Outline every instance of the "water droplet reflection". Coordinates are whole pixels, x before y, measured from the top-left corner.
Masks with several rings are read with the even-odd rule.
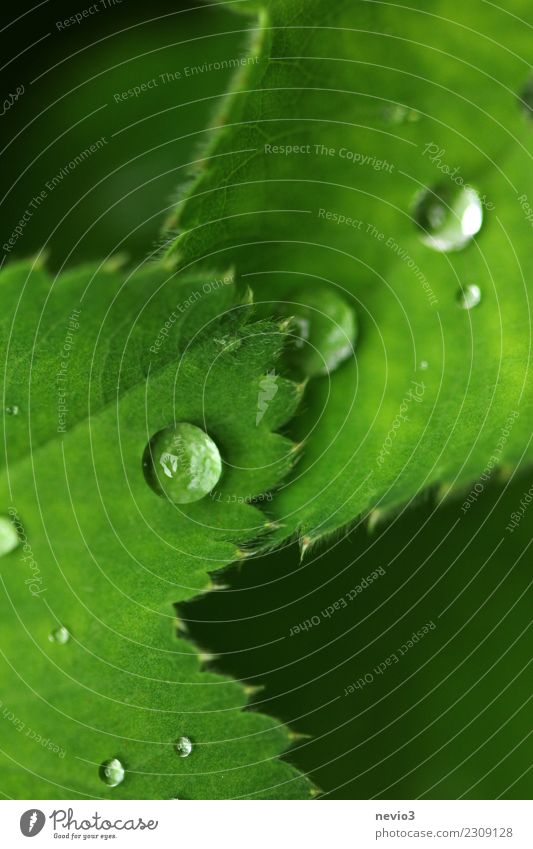
[[[478,285],[470,284],[465,287],[460,289],[457,296],[458,305],[465,310],[469,310],[477,306],[481,300],[481,291]]]
[[[175,749],[177,753],[180,757],[185,758],[189,756],[192,752],[193,746],[192,742],[189,737],[185,736],[180,736],[175,743]]]
[[[8,516],[0,516],[0,556],[5,555],[17,548],[20,543],[20,539],[14,524]]]
[[[62,645],[68,643],[70,639],[70,633],[66,627],[61,626],[51,632],[48,637],[49,641]]]

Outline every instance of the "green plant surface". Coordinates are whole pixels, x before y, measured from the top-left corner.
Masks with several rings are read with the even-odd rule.
[[[249,692],[237,681],[209,670],[172,606],[217,589],[208,574],[297,536],[303,552],[368,512],[375,522],[437,483],[457,487],[503,464],[511,468],[530,459],[531,384],[529,379],[531,238],[527,206],[533,196],[529,151],[533,124],[518,96],[528,77],[529,30],[520,19],[528,7],[517,0],[505,11],[477,0],[452,11],[444,0],[404,7],[382,3],[269,0],[241,4],[230,44],[247,32],[252,60],[235,76],[207,145],[195,152],[195,179],[179,189],[158,264],[122,271],[116,258],[51,277],[39,264],[8,265],[0,274],[5,466],[0,478],[0,516],[15,510],[22,545],[1,557],[3,679],[0,745],[6,796],[40,798],[304,798],[313,792],[302,774],[279,757],[293,738],[284,722],[245,710]],[[152,436],[180,421],[200,427],[214,440],[223,459],[223,475],[210,496],[186,505],[170,503],[148,485],[142,461]],[[428,155],[428,144],[483,197],[484,223],[475,238],[454,253],[437,252],[425,243],[414,210],[419,190],[441,184],[443,196],[455,184]],[[354,313],[355,353],[330,374],[297,383],[298,308],[312,315],[319,286],[336,291]],[[132,105],[132,173],[137,173],[155,118]],[[190,111],[182,95],[178,169],[192,164],[188,138],[199,134],[197,104]],[[125,766],[125,780],[112,789],[101,780],[100,766],[115,757]],[[132,205],[123,223],[135,242],[135,227],[160,214],[151,194],[146,219]],[[459,295],[468,286],[479,286],[482,301],[471,310],[461,309]],[[297,722],[293,709],[264,699],[261,708]],[[112,151],[120,172],[131,130]],[[182,735],[192,740],[192,754],[181,758],[174,744]],[[113,205],[93,194],[91,221]],[[152,188],[161,176],[154,153],[146,172]],[[101,256],[115,248],[116,229],[102,243]],[[122,71],[110,77],[111,90],[125,85]],[[321,772],[327,792],[339,780]],[[366,796],[364,779],[350,791]],[[128,181],[119,211],[129,204]],[[65,387],[67,410],[58,408]]]
[[[240,683],[207,671],[197,650],[177,630],[173,603],[215,588],[207,573],[244,555],[239,547],[265,531],[266,517],[249,501],[269,491],[286,473],[294,455],[292,442],[275,432],[299,401],[299,389],[288,381],[279,381],[278,391],[283,400],[276,414],[256,422],[255,407],[260,381],[279,356],[283,338],[276,323],[252,320],[249,306],[228,275],[225,282],[193,277],[177,279],[173,271],[158,265],[126,275],[109,266],[78,269],[56,279],[41,268],[21,263],[2,272],[2,360],[5,364],[3,434],[6,456],[0,483],[2,517],[12,516],[22,544],[0,558],[2,589],[2,718],[0,730],[4,795],[19,798],[169,798],[308,797],[310,785],[300,773],[277,757],[289,745],[289,731],[278,721],[244,710],[249,696]],[[225,471],[215,493],[193,504],[178,505],[155,493],[146,481],[141,459],[151,435],[180,420],[194,424],[209,433],[221,453]],[[117,757],[125,768],[125,781],[112,789],[99,778],[100,764]],[[178,315],[163,345],[151,352],[166,316]],[[193,741],[192,754],[180,758],[173,745],[181,735]],[[67,406],[66,418],[59,418],[59,403]]]
[[[529,373],[530,339],[531,224],[522,198],[533,198],[530,159],[533,130],[530,111],[518,99],[529,76],[527,4],[517,0],[503,9],[477,1],[457,7],[443,0],[402,6],[363,2],[326,4],[318,0],[267,0],[250,6],[260,10],[255,48],[258,63],[242,76],[222,120],[228,130],[214,141],[209,151],[216,159],[176,209],[174,223],[181,231],[172,250],[182,264],[232,261],[270,313],[280,301],[284,312],[297,284],[302,302],[325,282],[345,296],[357,314],[360,332],[354,357],[330,376],[312,381],[292,432],[297,442],[305,442],[304,458],[273,504],[273,512],[282,525],[278,541],[297,531],[304,547],[377,506],[390,510],[436,482],[471,481],[481,474],[511,416],[514,421],[499,460],[513,465],[530,452],[531,388]],[[418,193],[426,186],[445,194],[456,186],[455,178],[474,186],[482,200],[484,220],[480,232],[460,250],[441,253],[424,244],[412,210]],[[460,309],[459,294],[470,284],[480,287],[481,303],[471,310]],[[427,145],[434,145],[441,155],[432,159]],[[253,149],[244,159],[236,151]]]

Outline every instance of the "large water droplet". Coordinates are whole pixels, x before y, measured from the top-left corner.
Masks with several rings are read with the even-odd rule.
[[[115,787],[123,782],[125,775],[125,770],[121,762],[118,758],[113,758],[101,764],[99,771],[99,775],[102,781],[109,787]]]
[[[384,515],[383,510],[376,508],[369,513],[367,520],[367,530],[370,535],[374,534],[378,527],[383,523],[384,519]]]
[[[421,238],[424,243],[436,250],[443,251],[460,250],[468,244],[481,228],[483,220],[483,210],[481,201],[476,191],[470,187],[462,187],[451,183],[447,185],[441,185],[432,189],[426,188],[416,197],[413,216],[421,232]]]
[[[14,416],[18,416],[20,412],[20,409],[18,405],[13,405],[11,406],[7,406],[5,409],[6,414],[9,415]]]
[[[51,632],[50,633],[48,638],[50,642],[56,643],[60,645],[63,645],[69,642],[70,638],[70,633],[66,627],[61,626]]]
[[[331,373],[345,360],[353,356],[357,330],[357,320],[355,311],[343,297],[330,287],[320,284],[308,290],[299,289],[292,292],[281,308],[281,313],[292,316],[292,331],[295,336],[292,348],[288,355],[291,364],[300,372],[309,377]]]
[[[12,521],[6,516],[0,516],[0,556],[7,554],[16,548],[20,543],[20,539],[16,529]]]
[[[178,755],[183,758],[187,757],[191,754],[193,747],[192,742],[189,737],[185,736],[180,736],[175,743],[175,749]]]
[[[147,482],[158,494],[167,496],[172,502],[182,504],[194,502],[206,496],[213,488],[221,477],[222,465],[219,450],[214,442],[203,430],[189,423],[181,422],[172,427],[161,430],[148,443],[143,460],[143,465]]]
[[[462,309],[469,310],[473,308],[479,304],[481,300],[481,291],[478,285],[470,284],[460,289],[457,295],[457,300],[458,304]]]

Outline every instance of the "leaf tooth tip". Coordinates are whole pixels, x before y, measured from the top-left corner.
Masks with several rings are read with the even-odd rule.
[[[444,482],[438,486],[435,495],[436,500],[438,505],[439,504],[444,501],[453,494],[455,488],[453,483],[448,482]]]
[[[160,260],[160,264],[161,268],[165,271],[171,272],[176,270],[178,263],[178,258],[172,255],[167,255]]]
[[[290,453],[294,455],[300,454],[303,449],[305,445],[305,440],[293,444],[290,450]]]
[[[243,689],[245,693],[248,698],[252,698],[257,695],[265,691],[265,685],[259,684],[261,685],[256,685],[244,684]]]
[[[300,560],[302,560],[308,550],[317,540],[308,535],[305,535],[299,538],[300,556]]]
[[[496,472],[496,476],[497,480],[503,483],[507,482],[511,478],[514,471],[514,467],[510,464],[503,464],[497,468]]]
[[[241,304],[246,306],[247,305],[252,305],[254,302],[254,293],[251,287],[247,285],[243,293],[241,300]]]
[[[308,740],[312,739],[312,735],[307,733],[302,732],[294,731],[290,729],[288,732],[288,739],[292,742],[296,743],[301,741]]]
[[[208,594],[214,592],[218,592],[227,590],[231,587],[227,584],[217,583],[210,581],[201,589],[201,594]]]
[[[287,526],[282,523],[272,520],[267,520],[262,527],[266,530],[273,531],[279,530]]]

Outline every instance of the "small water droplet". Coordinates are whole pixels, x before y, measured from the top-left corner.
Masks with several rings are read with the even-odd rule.
[[[421,360],[419,364],[419,369],[422,370],[427,370],[428,368],[428,362],[425,360]]]
[[[219,451],[214,441],[201,429],[189,423],[182,422],[157,432],[148,444],[143,459],[143,466],[147,482],[157,494],[164,495],[172,502],[182,504],[194,502],[203,498],[214,488],[221,476],[222,464]]]
[[[483,210],[481,201],[476,191],[470,187],[452,184],[425,189],[416,196],[413,214],[416,224],[420,228],[422,241],[437,251],[451,251],[463,249],[480,230],[483,222]]]
[[[7,554],[17,548],[20,543],[20,539],[16,529],[12,521],[6,516],[0,516],[0,556]]]
[[[14,416],[18,416],[20,412],[20,409],[18,405],[13,405],[11,406],[7,406],[5,409],[6,414],[9,415]]]
[[[125,777],[125,769],[121,762],[118,758],[114,758],[102,763],[99,769],[99,775],[102,781],[109,787],[115,787],[122,783]]]
[[[478,285],[472,284],[468,284],[468,285],[460,289],[457,296],[458,305],[465,310],[470,310],[479,304],[481,300],[481,291]]]
[[[289,362],[299,372],[308,377],[330,374],[343,362],[354,355],[354,346],[357,334],[357,319],[355,310],[342,296],[328,286],[320,284],[309,290],[300,289],[293,291],[282,305],[281,312],[292,317],[291,325],[284,329],[293,333],[292,348],[287,355]]]
[[[63,645],[69,642],[70,638],[70,633],[66,627],[61,626],[51,632],[50,633],[48,638],[50,642],[56,643],[60,645]]]
[[[532,119],[533,117],[533,76],[531,76],[524,86],[520,94],[520,105],[523,112],[527,118]]]
[[[175,749],[178,755],[183,758],[187,757],[191,754],[193,747],[192,742],[189,737],[185,736],[180,736],[175,743]]]

